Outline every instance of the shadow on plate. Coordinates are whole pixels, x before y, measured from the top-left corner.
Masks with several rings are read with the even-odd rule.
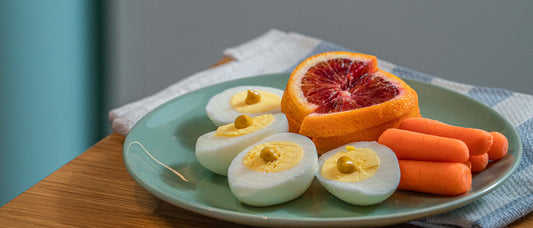
[[[216,127],[206,115],[199,115],[190,117],[185,120],[180,122],[180,124],[176,126],[176,129],[174,133],[175,138],[187,149],[193,152],[195,151],[195,147],[197,138],[206,133],[212,131],[216,130]]]

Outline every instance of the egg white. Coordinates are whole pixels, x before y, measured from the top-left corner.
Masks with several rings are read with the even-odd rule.
[[[238,200],[246,204],[254,206],[266,206],[278,204],[286,202],[296,198],[305,192],[310,185],[318,168],[318,163],[316,148],[312,141],[308,138],[299,134],[289,133],[280,133],[268,137],[246,148],[239,153],[232,162],[228,170],[228,182],[231,191]],[[291,141],[301,146],[304,154],[301,161],[295,167],[278,172],[267,173],[253,170],[243,165],[243,159],[252,148],[257,145],[275,141]]]
[[[222,136],[215,136],[216,131],[209,132],[199,137],[196,142],[195,155],[200,164],[207,169],[217,174],[226,176],[228,168],[234,157],[246,147],[253,143],[258,141],[266,137],[277,133],[288,132],[288,123],[284,113],[277,113],[272,115],[275,117],[271,124],[261,129],[254,132],[239,136],[232,137]]]
[[[277,95],[281,98],[284,91],[276,88],[260,86],[250,86],[244,86],[234,87],[223,91],[213,96],[208,102],[206,106],[206,112],[208,116],[215,125],[218,126],[233,122],[238,115],[246,114],[251,117],[261,115],[267,113],[277,113],[281,112],[281,107],[267,112],[259,113],[244,113],[237,111],[232,107],[230,102],[232,97],[237,93],[243,91],[252,90],[269,92]]]
[[[359,142],[347,144],[322,154],[319,160],[319,169],[315,175],[323,187],[327,189],[332,194],[341,200],[356,205],[372,205],[382,202],[395,192],[400,180],[400,171],[397,158],[393,151],[388,147],[374,141],[372,142]],[[349,145],[353,146],[356,148],[368,148],[373,150],[379,158],[380,164],[375,174],[368,179],[358,182],[349,183],[326,179],[320,174],[325,161],[334,155],[342,151],[346,151],[345,147]]]

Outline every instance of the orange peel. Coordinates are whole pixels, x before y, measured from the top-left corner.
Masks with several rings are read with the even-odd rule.
[[[390,128],[398,128],[401,122],[405,119],[415,117],[421,117],[419,109],[412,109],[410,112],[403,116],[399,117],[395,119],[379,125],[344,135],[340,136],[324,137],[315,137],[311,139],[315,144],[318,153],[321,154],[345,144],[352,142],[363,141],[376,141],[382,133],[386,130]]]

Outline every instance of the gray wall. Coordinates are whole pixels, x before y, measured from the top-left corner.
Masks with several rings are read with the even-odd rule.
[[[533,94],[531,73],[533,60],[533,12],[533,1],[353,1],[207,1],[182,1],[160,0],[155,1],[125,0],[111,1],[113,15],[110,27],[110,38],[112,42],[110,94],[108,109],[136,100],[160,90],[184,77],[205,69],[220,59],[224,48],[242,43],[259,35],[271,28],[301,33],[323,39],[346,47],[377,56],[382,59],[429,74],[450,80],[481,86],[496,87]]]

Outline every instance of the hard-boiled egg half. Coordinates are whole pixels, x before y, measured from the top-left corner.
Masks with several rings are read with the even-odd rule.
[[[276,113],[281,112],[281,98],[283,94],[283,90],[262,86],[253,86],[249,85],[245,86],[234,87],[223,91],[213,96],[208,102],[206,106],[206,113],[213,123],[218,126],[233,122],[236,117],[245,114],[251,117],[268,113]]]
[[[288,123],[284,113],[277,113],[275,114],[268,114],[252,117],[244,115],[237,117],[234,122],[229,124],[218,127],[216,131],[209,132],[201,136],[197,139],[195,153],[197,159],[202,166],[215,173],[222,175],[227,175],[227,171],[230,164],[234,157],[245,148],[253,143],[258,141],[266,137],[277,133],[288,132]]]
[[[319,169],[316,176],[322,186],[339,199],[352,204],[359,205],[370,205],[380,203],[394,193],[400,181],[400,171],[397,158],[393,151],[387,147],[376,142],[355,142],[339,147],[321,155],[319,162]]]
[[[228,181],[231,191],[238,200],[246,204],[254,206],[266,206],[278,204],[286,202],[296,198],[305,192],[310,185],[318,168],[316,148],[310,139],[302,135],[291,133],[280,133],[268,137],[246,148],[235,157],[228,170]]]

